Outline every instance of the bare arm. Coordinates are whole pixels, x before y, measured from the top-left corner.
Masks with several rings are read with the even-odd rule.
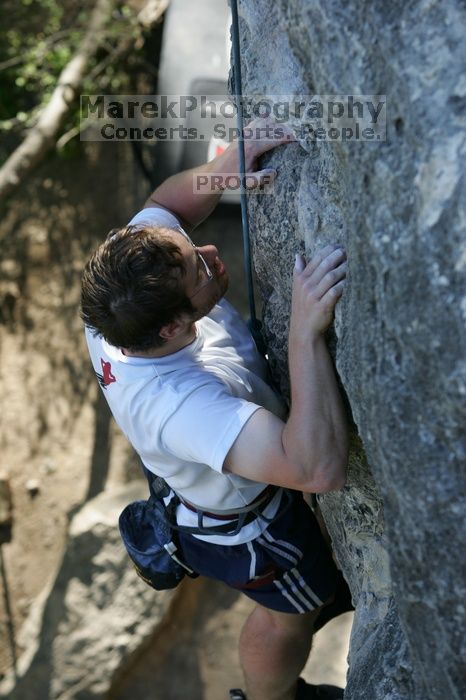
[[[153,192],[145,203],[145,207],[159,206],[167,209],[172,212],[192,228],[198,225],[213,211],[221,196],[223,188],[221,184],[213,183],[215,190],[207,193],[193,192],[194,178],[199,175],[220,175],[237,174],[239,170],[238,143],[232,142],[223,153],[204,165],[176,174],[169,178]],[[275,170],[268,168],[257,172],[257,159],[265,152],[280,145],[294,140],[294,135],[287,127],[275,125],[270,120],[256,119],[245,130],[245,152],[246,172],[255,174],[255,186],[262,184],[267,180],[272,181],[276,174]],[[277,130],[273,134],[274,125]]]
[[[292,307],[289,341],[289,358],[291,389],[291,410],[286,424],[264,409],[256,411],[244,427],[228,454],[224,466],[226,470],[261,482],[275,484],[310,492],[323,492],[340,488],[344,485],[348,448],[347,426],[344,409],[331,359],[324,338],[324,332],[332,320],[335,306],[342,292],[346,273],[346,255],[341,248],[329,246],[318,253],[305,268],[302,260],[298,262],[294,272]]]

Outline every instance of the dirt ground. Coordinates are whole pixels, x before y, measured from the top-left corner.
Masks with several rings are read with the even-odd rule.
[[[255,605],[249,599],[219,583],[199,580],[187,582],[191,592],[184,596],[184,605],[176,610],[169,626],[140,656],[129,674],[119,680],[117,690],[111,693],[106,700],[132,700],[136,697],[145,697],[156,700],[227,700],[229,688],[242,687],[242,677],[238,654],[238,639],[242,625]],[[306,681],[314,684],[329,683],[344,688],[346,679],[348,645],[353,613],[346,613],[327,624],[315,637],[311,654],[302,675]]]
[[[0,603],[0,674],[12,666],[12,649],[8,639],[7,595],[13,616],[13,633],[18,657],[24,649],[20,631],[34,599],[57,572],[65,544],[68,521],[81,504],[102,490],[107,482],[124,483],[140,476],[131,448],[113,424],[90,369],[78,314],[80,273],[85,259],[110,228],[124,224],[149,192],[147,184],[136,166],[129,145],[91,144],[81,148],[78,156],[65,160],[52,155],[9,204],[0,221],[0,388],[2,396],[0,438],[2,458],[1,470],[9,474],[14,504],[13,540],[2,547],[6,576]],[[220,700],[227,688],[241,683],[235,644],[239,628],[250,607],[249,603],[221,586],[210,589],[195,614],[193,632],[186,624],[177,631],[182,639],[168,665],[179,664],[198,680],[189,691],[190,700]],[[245,312],[247,299],[242,277],[240,220],[238,207],[225,207],[198,231],[196,240],[216,242],[231,273],[230,300]],[[343,616],[320,658],[318,640],[311,664],[305,672],[315,679],[343,683],[350,616]],[[134,698],[139,684],[150,679],[149,687],[163,689],[153,700],[175,700],[186,697],[177,675],[165,667],[157,669],[157,678],[145,678],[144,665],[155,668],[149,649],[132,675],[121,688],[118,700]],[[329,669],[328,658],[335,659],[335,669]]]
[[[80,156],[67,161],[52,156],[9,204],[0,222],[0,350],[1,354],[0,383],[2,399],[0,437],[2,460],[1,469],[9,475],[14,505],[13,540],[2,548],[16,637],[35,597],[58,568],[65,540],[68,520],[81,503],[103,487],[108,474],[128,478],[130,451],[117,436],[113,445],[113,428],[102,405],[87,359],[81,324],[78,314],[80,272],[85,258],[109,228],[125,220],[131,214],[134,197],[131,174],[132,156],[125,148],[113,151],[105,144],[100,148],[84,149]],[[6,640],[6,610],[3,590],[0,612],[1,637],[0,670],[5,670],[11,662],[11,650]],[[119,173],[125,173],[124,185],[119,182]],[[19,655],[22,650],[17,638]]]

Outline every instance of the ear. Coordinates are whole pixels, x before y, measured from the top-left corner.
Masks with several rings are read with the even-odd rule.
[[[187,323],[184,321],[178,319],[162,327],[159,333],[160,337],[168,341],[172,340],[182,333],[186,330]]]

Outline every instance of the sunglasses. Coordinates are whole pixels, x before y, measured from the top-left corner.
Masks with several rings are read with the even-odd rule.
[[[194,296],[206,286],[213,278],[213,274],[208,265],[205,259],[199,251],[199,249],[188,235],[181,227],[177,227],[177,232],[179,232],[195,250],[197,257],[203,267],[205,271],[206,277],[206,281],[191,295],[187,298],[191,298]]]

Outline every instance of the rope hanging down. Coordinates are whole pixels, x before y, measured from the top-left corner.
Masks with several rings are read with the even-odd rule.
[[[240,134],[238,141],[239,160],[241,183],[240,195],[241,207],[244,264],[244,268],[247,285],[250,317],[248,325],[259,351],[265,354],[264,342],[261,332],[262,325],[256,316],[250,248],[250,241],[246,186],[246,173],[243,128],[244,123],[243,112],[240,43],[237,0],[229,0],[232,14],[232,43],[234,82],[235,93],[237,97],[237,127]]]

